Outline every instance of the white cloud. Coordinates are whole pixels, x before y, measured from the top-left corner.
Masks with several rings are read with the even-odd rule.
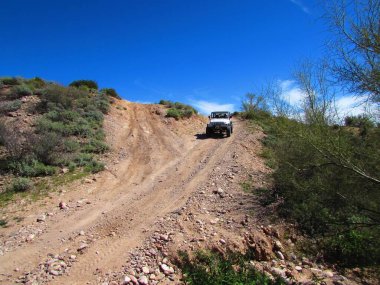
[[[310,14],[310,10],[307,6],[303,4],[301,0],[290,0],[291,2],[297,6],[305,13]]]
[[[228,111],[232,112],[235,110],[234,105],[235,104],[221,104],[214,102],[205,101],[201,100],[192,100],[191,103],[200,113],[205,114],[209,114],[213,111]]]
[[[280,80],[280,86],[282,90],[282,98],[286,101],[291,105],[296,107],[301,105],[304,95],[301,90],[297,87],[294,80]]]
[[[351,95],[349,96],[345,96],[338,99],[335,102],[339,117],[343,118],[348,115],[357,115],[361,114],[365,112],[365,105],[363,104],[361,99],[355,96]]]

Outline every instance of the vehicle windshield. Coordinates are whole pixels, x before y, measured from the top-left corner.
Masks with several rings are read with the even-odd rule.
[[[226,112],[212,112],[211,114],[211,118],[228,118],[228,113]]]

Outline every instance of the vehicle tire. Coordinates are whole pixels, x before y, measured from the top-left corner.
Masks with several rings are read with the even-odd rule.
[[[233,126],[231,126],[231,135],[233,132]]]
[[[210,135],[211,133],[211,132],[210,128],[206,128],[206,135]]]
[[[230,137],[231,135],[231,127],[228,127],[227,130],[227,137]]]

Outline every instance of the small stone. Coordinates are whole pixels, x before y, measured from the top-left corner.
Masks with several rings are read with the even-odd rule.
[[[302,271],[302,267],[298,266],[295,266],[295,270],[300,271],[298,272]]]
[[[28,242],[32,241],[35,237],[35,235],[33,234],[29,234],[27,238],[26,239],[27,243]]]
[[[44,215],[42,215],[38,217],[37,218],[37,222],[44,222],[46,219],[46,215],[42,214]]]
[[[142,266],[142,272],[145,274],[149,274],[150,271],[149,268],[144,266],[143,268]]]
[[[219,218],[217,218],[212,220],[209,222],[212,224],[217,224],[219,222]]]
[[[85,243],[82,243],[77,250],[78,251],[80,252],[87,248],[89,246]]]
[[[276,251],[275,253],[278,258],[282,260],[286,259],[284,257],[284,256],[281,251]]]
[[[94,182],[92,179],[88,179],[88,178],[84,180],[85,183],[90,184]]]
[[[68,207],[66,203],[64,202],[60,202],[59,204],[59,208],[63,210],[67,209]]]
[[[147,285],[149,283],[148,278],[144,275],[142,276],[138,279],[139,284],[143,285]]]
[[[82,229],[79,233],[80,236],[84,236],[85,234],[85,233]]]
[[[64,167],[64,169],[63,167],[61,171],[64,175],[65,174],[69,172],[69,169]]]
[[[149,279],[152,280],[156,280],[156,275],[154,274],[150,274]]]
[[[220,239],[219,242],[222,244],[226,244],[226,241],[224,239]]]
[[[129,283],[130,281],[131,283],[131,278],[129,276],[125,276],[123,279],[122,284],[125,285]]]
[[[283,246],[281,242],[277,240],[276,240],[274,244],[274,250],[281,251],[283,251]]]
[[[332,278],[334,275],[335,274],[331,271],[327,270],[323,272],[323,274],[325,277]]]
[[[49,274],[52,274],[50,275],[57,276],[61,274],[56,270],[55,270],[51,269],[53,270],[49,270]]]
[[[73,260],[77,259],[76,258],[76,255],[70,255],[70,259]]]

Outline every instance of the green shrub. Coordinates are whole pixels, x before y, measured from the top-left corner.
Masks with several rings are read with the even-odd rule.
[[[10,85],[12,86],[16,85],[21,84],[21,82],[19,78],[13,77],[8,77],[6,78],[1,78],[0,81],[5,85]]]
[[[85,153],[80,153],[74,158],[74,162],[75,162],[77,166],[85,166],[91,162],[92,160],[93,162],[93,155]]]
[[[106,152],[109,148],[108,145],[101,141],[94,139],[92,140],[90,140],[90,142],[84,145],[83,150],[84,152],[95,153],[102,153]]]
[[[0,113],[3,113],[14,112],[20,109],[22,104],[23,103],[19,100],[13,100],[15,101],[10,101],[0,102]]]
[[[26,83],[30,88],[35,89],[40,89],[46,86],[47,84],[44,80],[38,77],[36,77],[26,81]]]
[[[96,173],[101,171],[105,169],[105,167],[104,163],[96,161],[97,160],[91,160],[85,167],[85,171],[93,173]]]
[[[78,151],[80,149],[80,145],[78,141],[72,139],[68,139],[63,142],[64,147],[64,150],[67,152],[72,153]]]
[[[30,189],[33,185],[33,183],[27,178],[21,177],[20,177],[13,179],[13,180],[9,186],[7,187],[7,191],[18,192],[24,192]]]
[[[32,95],[32,91],[27,85],[21,84],[23,85],[17,85],[12,87],[11,92],[9,96],[12,99],[17,99],[25,96],[29,96]]]
[[[379,184],[376,180],[380,171],[380,130],[376,128],[369,128],[366,133],[353,132],[350,128],[338,126],[330,126],[323,124],[305,124],[285,118],[269,117],[265,116],[254,116],[255,120],[262,126],[267,135],[264,144],[266,149],[264,154],[274,166],[274,189],[266,194],[280,198],[283,202],[278,209],[280,214],[299,225],[299,229],[305,233],[319,240],[325,255],[329,260],[347,265],[375,264],[380,262],[380,251],[374,249],[380,248],[380,239],[372,238],[380,235],[379,215],[380,199],[378,192]]]
[[[236,284],[286,284],[285,281],[279,278],[273,281],[263,273],[256,270],[249,262],[249,257],[238,253],[228,252],[225,257],[218,253],[198,251],[194,258],[190,258],[188,254],[183,252],[179,253],[178,265],[184,274],[185,282],[187,284],[205,285]]]
[[[103,88],[105,89],[101,89],[101,92],[107,95],[118,99],[122,99],[116,91],[115,89],[111,88]]]
[[[95,81],[91,80],[77,80],[72,82],[68,85],[71,87],[80,87],[84,86],[89,88],[90,89],[94,89],[98,90],[98,85]]]
[[[172,109],[174,108],[170,109],[167,112],[166,117],[172,117],[176,119],[177,121],[181,116],[181,112],[177,109]]]
[[[22,161],[10,163],[10,168],[12,169],[15,174],[22,176],[29,177],[46,176],[50,176],[56,173],[56,169],[55,167],[46,165],[36,160],[32,160],[31,162]]]

